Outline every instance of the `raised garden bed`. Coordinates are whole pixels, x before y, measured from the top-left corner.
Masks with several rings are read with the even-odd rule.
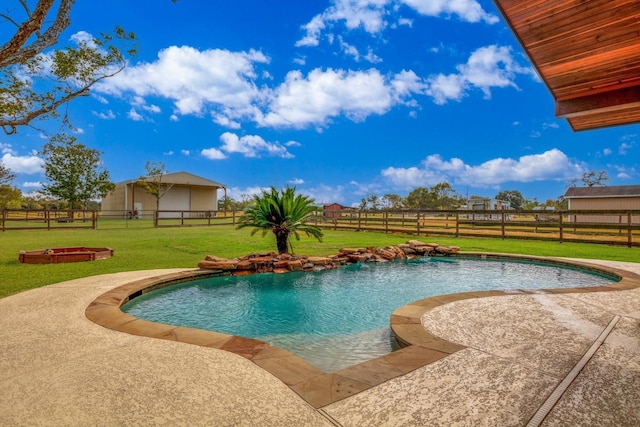
[[[19,260],[21,263],[36,264],[59,263],[64,263],[90,261],[109,258],[113,255],[113,249],[109,248],[72,247],[71,247],[64,248],[56,248],[25,251],[20,251]]]

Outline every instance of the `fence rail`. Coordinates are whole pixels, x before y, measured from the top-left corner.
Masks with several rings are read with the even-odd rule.
[[[1,213],[0,223],[1,231],[14,230],[31,230],[38,229],[42,230],[61,229],[79,229],[83,228],[94,229],[97,227],[97,223],[98,217],[97,212],[84,210],[3,210]]]
[[[310,220],[320,227],[334,230],[373,231],[412,234],[419,236],[479,237],[509,239],[532,239],[571,242],[597,243],[640,247],[640,210],[556,211],[478,211],[442,210],[362,211],[350,210],[320,210]],[[0,221],[1,230],[45,230],[68,229],[180,227],[233,225],[237,223],[243,211],[166,211],[102,212],[75,210],[2,210]]]
[[[562,242],[574,242],[597,243],[633,246],[640,246],[640,210],[555,211],[473,210],[466,211],[456,210],[386,211],[324,210],[317,213],[313,220],[320,227],[338,230],[397,232],[426,236],[430,235],[458,237],[482,237],[551,240]]]
[[[182,211],[176,210],[174,211],[164,210],[154,212],[154,225],[157,227],[173,227],[196,226],[236,225],[237,218],[242,215],[242,211]]]

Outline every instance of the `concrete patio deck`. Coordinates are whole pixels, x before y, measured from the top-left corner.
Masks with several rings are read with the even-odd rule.
[[[540,421],[545,425],[591,425],[632,426],[640,423],[640,287],[608,292],[564,293],[539,292],[460,300],[435,306],[420,317],[426,331],[464,348],[439,360],[345,398],[315,409],[277,378],[243,356],[218,349],[112,331],[92,322],[85,315],[86,306],[106,292],[131,282],[186,270],[168,269],[96,276],[56,284],[0,299],[0,426],[172,425],[261,426],[389,426],[466,425],[518,426]],[[640,264],[581,260],[640,274]],[[559,385],[567,385],[555,406],[547,401]],[[540,408],[549,409],[549,414],[536,414]]]

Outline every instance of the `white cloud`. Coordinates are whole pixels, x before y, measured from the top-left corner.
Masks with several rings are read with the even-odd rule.
[[[311,125],[324,125],[332,118],[343,114],[353,121],[362,121],[368,116],[374,114],[380,115],[385,113],[396,104],[400,103],[412,93],[423,89],[421,82],[412,72],[404,72],[387,79],[378,70],[372,69],[366,71],[328,70],[314,69],[306,77],[299,71],[288,72],[284,83],[275,90],[273,101],[269,107],[270,111],[265,115],[261,123],[266,126],[280,126],[301,128]]]
[[[260,195],[263,191],[267,191],[269,189],[266,187],[257,187],[247,187],[243,189],[238,187],[231,187],[227,189],[227,193],[228,197],[232,198],[232,199],[240,201],[252,198],[255,195]]]
[[[570,179],[583,173],[585,169],[581,164],[573,162],[561,151],[556,148],[543,153],[523,156],[518,159],[504,158],[498,158],[487,161],[479,165],[468,165],[458,158],[444,160],[438,155],[429,155],[419,167],[401,168],[388,167],[380,172],[382,176],[397,187],[406,189],[421,186],[432,185],[438,182],[449,182],[477,187],[492,187],[508,182],[530,182],[552,180],[560,181]]]
[[[11,172],[18,174],[36,174],[42,172],[44,165],[44,161],[39,157],[35,151],[32,151],[30,155],[20,155],[13,149],[11,144],[0,143],[0,152],[2,152],[2,156],[0,159],[0,163],[11,170]]]
[[[621,155],[627,155],[629,150],[632,148],[634,144],[632,143],[622,142],[618,148],[618,153]]]
[[[603,150],[603,155],[608,156],[612,154],[612,150],[610,148],[606,148],[604,149]]]
[[[147,112],[154,113],[156,114],[161,112],[161,110],[159,106],[153,104],[149,105],[143,97],[139,96],[135,96],[132,100],[131,103],[132,105],[141,109]]]
[[[174,151],[170,150],[171,151],[163,152],[163,155],[171,156],[175,154]]]
[[[97,47],[94,37],[89,33],[84,31],[79,31],[71,36],[69,40],[74,42],[79,45],[82,43],[86,44],[87,47],[94,49]]]
[[[129,111],[127,115],[128,118],[135,121],[143,121],[144,119],[142,115],[141,115],[132,107]]]
[[[105,112],[100,112],[92,111],[93,115],[94,115],[99,118],[105,120],[112,120],[116,118],[116,116],[113,112],[112,110],[109,110]]]
[[[209,149],[204,149],[201,151],[201,155],[206,158],[212,160],[219,160],[226,159],[227,157],[223,152],[218,149],[214,148],[207,148]]]
[[[344,186],[339,185],[334,187],[327,185],[321,184],[311,188],[299,189],[299,192],[306,195],[315,201],[318,206],[326,203],[331,203],[335,202],[340,203],[344,203],[346,199]]]
[[[488,98],[493,87],[517,87],[514,80],[517,75],[531,73],[530,69],[515,63],[508,47],[487,46],[473,52],[466,63],[457,67],[457,73],[433,75],[426,82],[410,70],[384,75],[379,70],[313,69],[305,75],[300,71],[290,71],[282,83],[274,88],[258,84],[260,73],[256,71],[256,65],[270,62],[268,57],[258,51],[238,52],[216,49],[201,51],[187,46],[179,47],[173,46],[160,51],[157,61],[130,66],[121,73],[98,84],[95,91],[128,98],[131,105],[128,115],[131,120],[144,120],[144,113],[161,113],[160,107],[147,101],[146,97],[158,97],[172,100],[175,108],[169,120],[177,121],[180,115],[201,115],[208,112],[214,123],[229,129],[240,129],[243,122],[250,121],[260,126],[304,128],[314,126],[320,131],[334,118],[344,116],[353,121],[362,121],[371,115],[383,115],[398,104],[413,108],[418,106],[414,95],[430,95],[437,104],[462,99],[471,89],[481,89]],[[95,116],[105,119],[114,119],[116,115],[110,110],[105,113],[94,112]],[[364,59],[375,62],[380,60],[370,49]],[[363,0],[363,5],[369,4],[368,0]]]
[[[221,135],[220,139],[222,143],[220,150],[226,153],[239,153],[247,157],[261,157],[262,153],[272,156],[286,158],[292,158],[293,156],[284,146],[277,142],[271,143],[267,142],[261,137],[257,135],[248,135],[240,137],[230,132],[226,132]]]
[[[232,129],[239,129],[241,128],[241,124],[235,120],[231,120],[227,117],[221,114],[213,114],[212,117],[213,121],[217,124],[224,127]]]
[[[517,87],[514,81],[517,74],[532,74],[532,69],[520,65],[512,58],[510,47],[490,45],[478,49],[471,54],[466,64],[456,66],[458,72],[453,74],[440,74],[432,76],[428,79],[428,94],[433,97],[436,104],[443,104],[450,100],[460,100],[472,89],[481,89],[486,98],[491,98],[491,88]]]
[[[187,156],[191,155],[190,154],[190,150],[183,149],[180,151],[182,155]]]
[[[453,15],[464,21],[473,23],[483,21],[489,24],[493,24],[499,21],[498,17],[485,11],[480,4],[475,0],[401,0],[402,3],[412,8],[420,14],[434,17],[444,15],[449,16]]]
[[[188,46],[172,46],[159,52],[157,61],[150,63],[142,63],[128,67],[119,74],[96,85],[95,91],[120,96],[130,93],[135,97],[158,96],[173,100],[176,112],[183,115],[190,114],[202,114],[206,107],[223,110],[226,116],[233,118],[254,114],[252,104],[264,96],[254,82],[257,76],[254,66],[259,63],[268,63],[269,59],[259,51],[239,52],[217,49],[200,51]]]
[[[290,184],[295,186],[304,184],[305,181],[302,179],[298,178],[294,178],[287,181],[287,184]]]
[[[315,16],[306,24],[302,28],[305,34],[301,39],[296,42],[296,46],[318,46],[324,33],[330,42],[333,38],[331,31],[344,33],[343,25],[349,32],[358,29],[372,35],[380,34],[387,27],[396,28],[400,26],[412,26],[413,20],[398,15],[397,1],[391,0],[333,0],[332,5],[319,14]],[[498,22],[498,17],[485,11],[479,3],[475,0],[400,0],[400,3],[412,9],[419,14],[434,17],[445,16],[443,17],[455,16],[463,21],[475,23],[481,21],[491,24]],[[393,18],[396,22],[390,22]],[[339,24],[341,28],[336,28]]]
[[[335,23],[339,22],[344,24],[348,30],[353,30],[359,28],[371,34],[375,34],[381,31],[386,27],[387,23],[385,19],[386,12],[385,7],[391,2],[388,0],[334,0],[332,5],[320,14],[313,17],[311,21],[303,26],[306,35],[296,43],[296,46],[317,46],[323,31],[329,27],[333,27]]]
[[[277,142],[268,142],[258,135],[247,135],[240,137],[232,132],[225,132],[220,137],[221,145],[217,148],[210,148],[200,151],[203,157],[213,160],[217,160],[226,159],[229,154],[237,153],[249,158],[258,158],[264,155],[273,157],[288,158],[295,157],[289,152],[285,146],[296,146],[301,145],[293,140],[284,145]]]
[[[22,184],[22,187],[27,188],[42,188],[42,183],[38,181],[32,182],[27,181]]]

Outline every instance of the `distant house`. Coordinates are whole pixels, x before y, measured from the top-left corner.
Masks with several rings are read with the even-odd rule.
[[[474,199],[470,199],[468,204],[469,208],[473,210],[503,210],[510,209],[510,203],[506,201],[496,200],[498,199],[482,198],[478,198]]]
[[[159,211],[174,211],[172,212],[162,212],[158,215],[165,218],[180,217],[180,211],[217,211],[218,199],[217,193],[220,188],[226,192],[226,185],[186,172],[178,172],[176,173],[169,173],[162,176],[162,184],[165,188],[170,187],[169,191],[160,199]],[[151,218],[156,208],[156,198],[138,184],[138,178],[116,183],[115,189],[102,200],[101,209],[102,216],[108,217]]]
[[[630,185],[628,186],[579,187],[573,187],[569,188],[563,197],[568,201],[568,209],[573,211],[580,210],[640,210],[640,185]],[[578,222],[626,222],[627,218],[622,218],[618,215],[597,216],[593,215],[580,215],[574,214],[569,216],[569,221]],[[635,216],[633,222],[636,223],[640,220]]]
[[[327,218],[340,218],[344,209],[348,209],[348,207],[340,204],[338,203],[332,203],[330,204],[324,204],[323,207],[324,217]]]
[[[484,211],[491,211],[495,210],[498,211],[510,209],[510,202],[487,198],[473,198],[468,200],[467,205],[462,207],[461,210]],[[484,214],[475,213],[473,214],[467,214],[468,219],[481,220],[492,220],[501,218],[501,214],[482,213]]]

